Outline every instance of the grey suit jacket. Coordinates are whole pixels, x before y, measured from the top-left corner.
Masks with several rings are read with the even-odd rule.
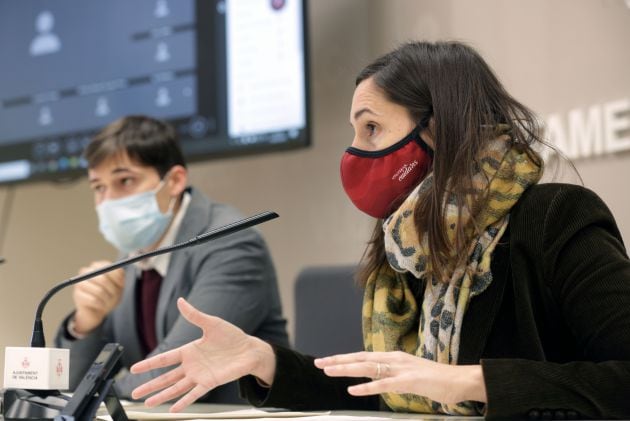
[[[184,297],[194,306],[206,313],[217,316],[266,341],[284,346],[288,345],[286,322],[282,314],[274,267],[264,240],[256,230],[251,228],[205,244],[176,251],[172,254],[167,273],[162,282],[156,310],[156,333],[159,346],[148,355],[154,355],[180,346],[200,337],[201,330],[182,318],[176,306],[177,297]],[[68,317],[61,325],[56,335],[56,346],[70,349],[70,386],[73,391],[101,349],[107,342],[117,342],[125,347],[121,360],[121,370],[116,380],[117,393],[128,399],[134,388],[167,370],[159,370],[139,375],[131,375],[127,370],[130,366],[144,358],[136,324],[136,285],[139,272],[136,267],[128,267],[126,271],[125,285],[121,302],[96,330],[83,339],[75,340],[66,331]],[[243,218],[234,208],[213,202],[196,190],[191,188],[191,200],[176,238],[177,244],[207,231]],[[213,390],[204,400],[216,402],[239,402],[236,384],[231,384]]]

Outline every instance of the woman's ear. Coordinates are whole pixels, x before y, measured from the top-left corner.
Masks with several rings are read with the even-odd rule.
[[[420,136],[425,143],[433,150],[435,150],[435,144],[434,139],[430,130],[429,128],[425,129],[420,132]]]
[[[426,127],[420,132],[420,136],[425,143],[432,149],[435,150],[435,144],[434,137],[433,133],[435,133],[435,123],[434,118],[435,117],[431,116]]]
[[[184,191],[188,184],[188,180],[187,169],[180,165],[174,165],[169,171],[169,175],[167,180],[169,195],[173,197],[179,197]]]

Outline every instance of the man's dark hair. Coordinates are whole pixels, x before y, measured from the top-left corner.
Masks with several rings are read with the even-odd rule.
[[[174,165],[186,166],[175,129],[167,123],[146,116],[132,115],[117,120],[108,125],[97,134],[87,146],[84,155],[89,168],[94,168],[108,158],[125,152],[130,159],[139,164],[155,168],[162,178]]]

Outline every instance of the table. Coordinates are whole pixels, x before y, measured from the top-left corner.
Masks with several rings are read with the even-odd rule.
[[[366,420],[384,418],[394,420],[437,421],[437,420],[464,421],[483,420],[483,417],[461,417],[438,415],[415,414],[387,412],[383,411],[360,411],[336,410],[331,412],[330,415],[316,417],[320,421],[324,416],[331,419],[349,420],[353,417],[360,418]],[[197,403],[190,406],[186,409],[186,412],[195,413],[205,413],[222,412],[246,409],[252,407],[244,405],[212,404]],[[124,407],[126,411],[168,412],[169,405],[162,405],[155,408],[148,409],[141,403],[129,403],[125,402]],[[308,421],[310,417],[304,417],[303,420]],[[281,421],[283,418],[277,418]]]

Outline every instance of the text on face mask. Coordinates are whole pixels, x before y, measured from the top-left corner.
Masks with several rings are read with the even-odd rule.
[[[407,175],[412,172],[413,169],[418,165],[418,161],[414,159],[414,161],[410,163],[406,163],[392,176],[392,180],[398,179],[398,181],[402,182]]]

